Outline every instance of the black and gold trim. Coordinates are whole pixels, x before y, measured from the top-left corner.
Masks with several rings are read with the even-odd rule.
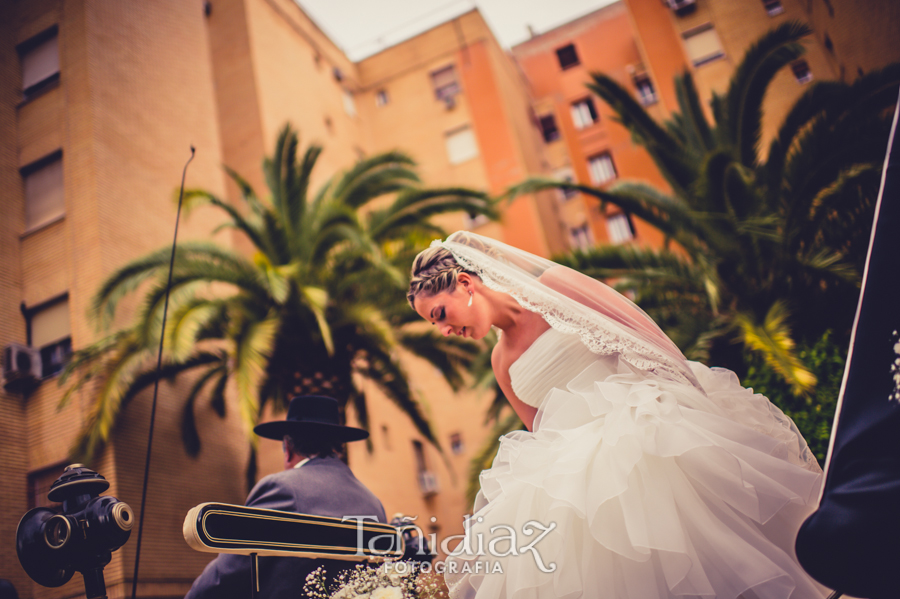
[[[365,515],[350,514],[345,519],[218,503],[203,503],[191,509],[185,518],[183,532],[187,544],[196,551],[250,555],[288,556],[359,561],[376,559],[401,558],[405,550],[405,543],[399,530],[391,525],[359,520]]]

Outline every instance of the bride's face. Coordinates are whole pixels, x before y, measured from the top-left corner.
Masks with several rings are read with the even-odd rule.
[[[415,310],[423,318],[438,327],[444,336],[455,335],[476,339],[481,339],[490,331],[491,325],[490,320],[484,312],[485,302],[477,299],[468,293],[474,289],[469,283],[460,281],[453,291],[445,291],[432,296],[420,296],[415,298]],[[471,297],[473,305],[468,305]]]

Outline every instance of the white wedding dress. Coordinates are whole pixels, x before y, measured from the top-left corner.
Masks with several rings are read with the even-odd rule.
[[[825,597],[826,592],[808,577],[794,559],[794,539],[801,522],[814,508],[822,480],[821,471],[793,423],[764,397],[742,387],[733,372],[688,362],[694,381],[679,381],[637,368],[616,353],[600,355],[589,350],[578,336],[551,328],[541,335],[509,369],[513,390],[522,401],[539,409],[532,432],[518,431],[504,436],[492,467],[481,474],[482,489],[468,525],[468,538],[446,562],[446,578],[454,598],[515,599],[587,598],[624,599],[702,598],[731,599],[801,599]]]

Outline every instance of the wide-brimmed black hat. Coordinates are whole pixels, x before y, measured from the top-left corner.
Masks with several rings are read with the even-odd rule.
[[[296,396],[291,399],[286,420],[266,422],[256,426],[253,432],[262,437],[278,440],[282,440],[285,434],[289,434],[300,439],[310,438],[341,443],[366,439],[370,435],[366,430],[341,424],[337,399],[325,396]]]

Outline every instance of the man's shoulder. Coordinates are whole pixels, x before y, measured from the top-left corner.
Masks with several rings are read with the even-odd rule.
[[[279,498],[285,501],[290,497],[291,507],[275,508],[340,517],[346,514],[367,513],[377,514],[383,520],[383,507],[377,497],[354,476],[349,467],[338,458],[314,458],[299,468],[285,470],[268,475],[259,481],[251,494],[251,498],[263,502]]]
[[[349,467],[342,460],[335,458],[314,458],[298,468],[291,468],[270,474],[264,477],[257,483],[257,487],[263,488],[277,486],[292,486],[307,480],[336,479],[356,479]]]

